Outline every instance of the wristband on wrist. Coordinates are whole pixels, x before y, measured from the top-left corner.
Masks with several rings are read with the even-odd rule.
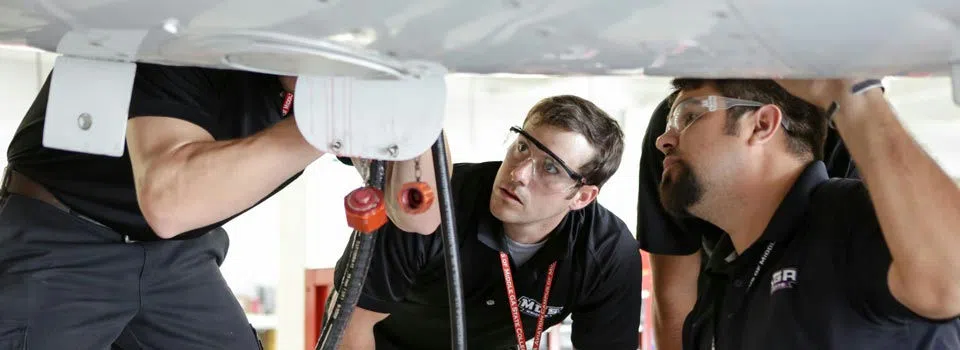
[[[882,81],[879,79],[867,79],[852,85],[850,93],[853,95],[860,95],[871,89],[879,88],[885,92],[885,88],[882,85]],[[836,129],[835,123],[832,121],[840,106],[837,101],[833,101],[828,107],[826,111],[826,119],[830,128]]]
[[[879,88],[884,89],[882,85],[882,81],[879,79],[867,79],[853,85],[851,88],[851,93],[854,95],[859,95],[871,89],[875,88]]]

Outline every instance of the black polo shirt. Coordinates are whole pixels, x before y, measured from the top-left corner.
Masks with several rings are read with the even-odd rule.
[[[577,349],[637,349],[641,307],[641,261],[637,242],[622,220],[595,202],[580,210],[569,213],[551,234],[542,248],[522,266],[511,264],[525,335],[531,340],[534,333],[548,267],[556,259],[557,266],[549,298],[544,329],[559,323],[572,313],[573,326],[572,341]],[[378,235],[374,254],[358,304],[362,308],[391,315],[374,328],[378,349],[448,349],[450,345],[450,326],[446,280],[439,230],[431,236],[404,232],[389,223]],[[517,345],[499,256],[500,251],[507,252],[501,223],[490,213],[489,202],[500,161],[475,164],[455,164],[451,184],[460,249],[468,340],[470,349],[502,349]],[[337,267],[337,275],[342,274],[344,262],[342,258]]]
[[[215,140],[229,140],[248,136],[265,129],[281,120],[282,86],[276,76],[243,71],[171,66],[138,63],[131,94],[129,118],[144,116],[163,116],[180,119],[199,126],[211,134]],[[50,75],[18,128],[8,148],[7,159],[13,169],[42,184],[58,199],[73,210],[137,240],[149,240],[158,239],[144,218],[138,204],[129,154],[126,149],[121,157],[113,157],[47,148],[42,145],[42,138],[50,85]],[[196,237],[230,220],[226,220],[182,234],[175,239]],[[296,178],[299,174],[279,186],[271,195],[281,189]]]
[[[946,349],[960,349],[960,323],[956,320],[937,322],[915,315],[892,296],[886,283],[891,258],[865,186],[859,180],[835,179],[829,181],[824,163],[816,161],[807,168],[784,199],[761,237],[738,257],[728,236],[723,235],[701,276],[706,289],[701,291],[696,306],[683,324],[684,349],[711,349],[712,338],[716,335],[716,349]]]
[[[672,100],[668,97],[657,106],[651,117],[643,140],[639,171],[637,218],[637,237],[643,250],[654,254],[681,255],[691,254],[702,248],[709,254],[723,233],[719,228],[705,221],[692,217],[677,219],[666,213],[660,202],[659,187],[662,176],[664,155],[656,146],[656,139],[665,131]],[[859,174],[836,129],[829,129],[825,141],[824,158],[830,177],[859,178]]]

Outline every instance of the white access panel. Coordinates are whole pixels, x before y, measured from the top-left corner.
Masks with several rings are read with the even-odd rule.
[[[440,136],[444,123],[446,101],[445,68],[424,64],[421,72],[415,77],[394,80],[358,79],[351,77],[323,76],[300,76],[297,82],[294,112],[298,127],[306,140],[319,150],[339,155],[382,160],[409,160],[428,150]]]

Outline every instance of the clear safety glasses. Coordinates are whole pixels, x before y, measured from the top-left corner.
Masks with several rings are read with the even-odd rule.
[[[520,128],[515,126],[510,128],[507,138],[504,143],[508,146],[505,162],[514,170],[529,165],[533,181],[539,186],[553,192],[560,192],[583,184],[584,179],[582,175],[570,169],[564,161],[542,143]]]
[[[665,132],[675,131],[681,133],[701,117],[707,113],[719,110],[724,110],[735,107],[761,107],[766,104],[760,102],[712,95],[710,96],[694,97],[686,99],[676,105],[670,112]],[[785,130],[790,131],[788,118],[781,118],[781,124]]]

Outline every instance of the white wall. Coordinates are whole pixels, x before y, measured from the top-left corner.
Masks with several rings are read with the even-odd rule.
[[[0,144],[4,156],[0,158],[0,167],[6,166],[6,148],[25,112],[32,103],[36,93],[42,85],[44,79],[52,66],[53,56],[29,51],[19,51],[9,50],[0,52]]]
[[[891,103],[898,112],[902,122],[934,159],[938,161],[944,169],[955,178],[960,179],[960,108],[953,101],[950,79],[946,77],[921,79],[887,79],[886,83],[888,94],[892,97]]]

